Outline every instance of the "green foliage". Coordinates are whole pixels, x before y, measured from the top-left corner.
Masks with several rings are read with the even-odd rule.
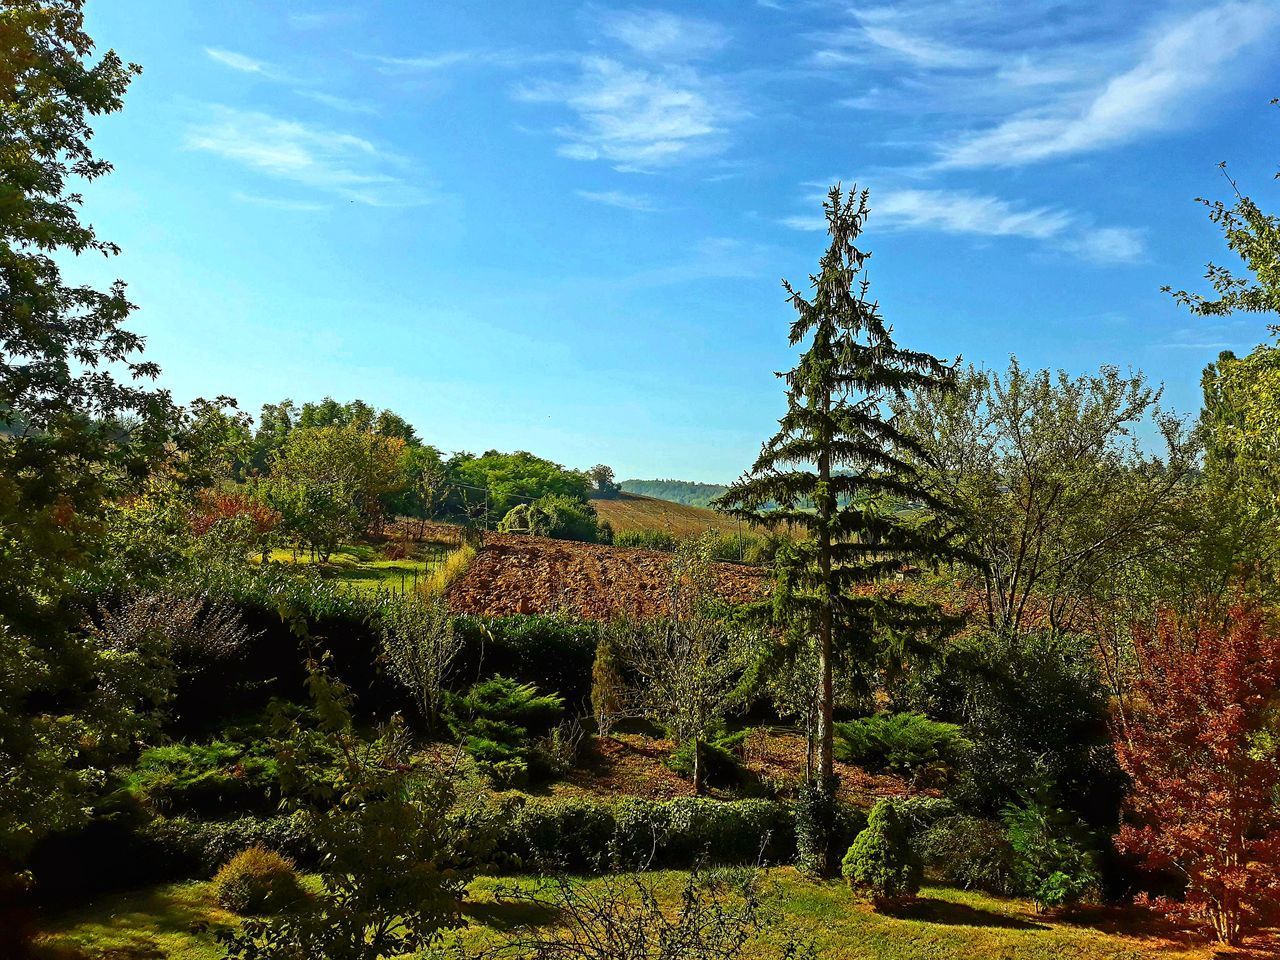
[[[1101,881],[1095,852],[1096,842],[1090,830],[1076,817],[1055,804],[1040,790],[1039,795],[1024,794],[1019,803],[1007,805],[1001,813],[1006,825],[1008,841],[1015,854],[1015,880],[1018,891],[1032,899],[1040,909],[1061,907],[1076,903],[1099,889]]]
[[[1000,895],[1009,895],[1015,892],[1016,857],[1003,826],[990,820],[965,814],[954,814],[938,820],[917,842],[917,849],[926,869],[940,881],[966,889],[977,889]]]
[[[718,507],[770,530],[786,525],[807,535],[803,542],[786,548],[774,608],[775,617],[814,637],[816,776],[826,782],[833,774],[834,660],[839,655],[849,679],[867,688],[874,679],[883,639],[913,634],[937,619],[932,610],[888,596],[854,588],[897,574],[903,563],[951,558],[953,506],[938,496],[915,462],[919,447],[892,409],[911,393],[936,394],[953,390],[954,370],[930,354],[898,347],[870,291],[863,267],[868,255],[856,245],[870,211],[867,191],[846,193],[836,184],[824,204],[830,240],[807,295],[782,282],[795,313],[788,342],[807,346],[794,368],[785,375],[787,408],[778,433],[766,441],[748,474],[715,502]],[[815,867],[829,873],[835,864],[828,860]],[[830,850],[829,838],[817,849]]]
[[[514,615],[503,617],[458,616],[455,620],[455,631],[466,643],[455,670],[457,677],[477,677],[481,670],[519,678],[559,694],[570,705],[587,701],[590,697],[595,650],[602,631],[599,624],[556,615]]]
[[[1028,783],[1048,781],[1064,803],[1099,828],[1112,829],[1117,819],[1122,790],[1108,726],[1108,692],[1101,679],[1091,637],[1045,632],[1014,637],[978,636],[951,643],[942,659],[920,674],[912,699],[920,710],[960,722],[971,746],[955,779],[952,795],[975,813],[994,815]]]
[[[837,820],[836,779],[832,777],[824,782],[813,778],[806,779],[798,788],[794,806],[797,868],[803,873],[813,876],[824,876],[838,849],[836,824]]]
[[[0,891],[15,882],[10,871],[42,836],[83,823],[105,769],[149,721],[139,708],[164,696],[151,686],[155,650],[117,649],[81,630],[83,611],[74,604],[77,578],[103,558],[101,523],[109,502],[125,495],[150,458],[158,456],[172,409],[168,396],[149,387],[159,368],[139,358],[144,340],[125,326],[133,307],[121,281],[104,290],[66,283],[61,270],[78,252],[114,256],[119,250],[79,220],[83,183],[101,179],[112,167],[92,152],[90,118],[115,112],[138,69],[109,49],[93,62],[80,0],[15,0],[0,7],[0,262],[0,590]]]
[[[598,733],[602,736],[608,736],[614,721],[624,713],[627,693],[626,685],[609,637],[606,633],[598,641],[592,671],[591,699],[592,713],[595,719]]]
[[[496,847],[514,856],[513,866],[538,869],[598,870],[607,867],[687,866],[697,863],[729,865],[786,860],[793,848],[792,817],[784,804],[758,799],[727,801],[692,798],[662,801],[627,798],[613,800],[579,797],[553,798],[528,797],[507,815]]]
[[[975,584],[985,595],[988,626],[993,632],[1012,633],[1048,627],[1066,630],[1086,602],[1108,596],[1116,582],[1169,542],[1179,502],[1191,484],[1196,450],[1181,418],[1160,408],[1161,389],[1151,386],[1143,374],[1105,365],[1095,374],[1073,377],[1062,371],[1027,371],[1013,358],[1005,374],[970,368],[957,379],[957,389],[941,394],[918,394],[897,406],[902,425],[919,443],[916,461],[928,484],[960,512],[958,539],[975,570]],[[1152,454],[1149,436],[1159,444],[1161,455]]]
[[[536,500],[549,495],[564,496],[576,501],[587,501],[591,490],[591,481],[585,473],[569,469],[524,451],[506,454],[491,450],[480,456],[461,452],[450,459],[448,468],[453,481],[488,491],[490,515],[502,517],[520,501]],[[459,504],[454,504],[455,511],[464,512]],[[454,496],[461,496],[467,491],[458,491]],[[469,495],[474,498],[476,494],[472,490]]]
[[[597,519],[595,508],[589,503],[563,494],[548,494],[530,503],[518,504],[510,509],[498,524],[498,532],[519,533],[584,542],[611,542],[613,537],[611,527]]]
[[[424,766],[413,757],[403,727],[392,723],[370,741],[357,734],[352,723],[350,694],[312,663],[308,681],[318,725],[285,724],[277,741],[283,789],[298,809],[315,844],[320,868],[320,890],[299,908],[270,918],[246,920],[241,928],[221,933],[229,957],[239,960],[266,960],[277,957],[326,957],[332,960],[373,960],[425,949],[435,943],[443,931],[461,925],[460,907],[470,872],[482,851],[471,806],[458,809],[454,787],[445,775]],[[341,758],[336,776],[326,760]]]
[[[958,725],[934,721],[915,713],[877,714],[848,723],[837,724],[835,751],[838,758],[877,771],[886,769],[913,779],[934,781],[945,779],[946,772],[962,759],[970,745]]]
[[[273,913],[294,906],[304,895],[293,862],[277,852],[261,846],[253,846],[239,852],[220,868],[211,883],[211,891],[216,902],[226,909],[241,915],[251,915]]]
[[[852,886],[868,889],[876,901],[894,901],[914,896],[918,892],[921,879],[921,866],[910,840],[908,826],[892,802],[881,799],[871,810],[866,829],[859,834],[844,856],[841,866],[842,874]]]
[[[216,816],[251,810],[265,811],[278,803],[278,768],[273,750],[261,740],[244,743],[215,740],[206,744],[179,744],[144,749],[126,780],[126,787],[150,808],[160,812],[184,812]]]
[[[534,759],[535,739],[548,733],[563,713],[564,700],[556,694],[541,694],[534,684],[522,683],[500,675],[472,685],[463,695],[452,694],[447,701],[449,727],[467,751],[496,782],[507,785],[525,782],[530,774],[530,764]]]
[[[383,499],[402,488],[405,481],[399,467],[405,442],[349,426],[292,429],[271,459],[270,475],[261,488],[265,501],[281,515],[285,532],[326,560],[340,542],[357,534],[367,533],[382,521]]]
[[[742,743],[749,734],[749,729],[698,742],[698,766],[705,783],[712,787],[731,787],[741,785],[747,774],[740,753]],[[694,772],[694,741],[686,740],[678,745],[667,760],[668,767],[681,776],[692,779]]]
[[[675,552],[680,542],[679,538],[664,530],[646,528],[641,529],[622,531],[615,534],[613,541],[614,546],[640,548],[665,552]]]
[[[675,480],[647,480],[632,479],[621,481],[620,488],[627,493],[651,497],[691,506],[708,507],[720,496],[727,491],[728,487],[724,485]]]
[[[389,672],[409,691],[428,730],[436,730],[443,709],[446,685],[464,643],[454,630],[453,619],[444,601],[438,597],[430,599],[411,594],[388,599],[379,609],[384,656]]]

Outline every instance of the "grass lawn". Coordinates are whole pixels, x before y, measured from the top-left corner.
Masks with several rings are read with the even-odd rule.
[[[1137,915],[1110,911],[1076,921],[1036,916],[1028,903],[946,888],[926,887],[916,905],[895,915],[880,914],[856,900],[842,883],[810,883],[788,867],[768,871],[765,889],[767,903],[804,938],[811,939],[821,960],[1110,960],[1160,957],[1166,960],[1204,960],[1221,955],[1211,947],[1169,939]],[[167,957],[179,960],[214,960],[221,955],[211,933],[193,931],[193,925],[234,923],[235,917],[209,904],[206,883],[185,883],[109,897],[46,919],[42,944],[51,959],[138,960]],[[465,940],[491,944],[501,930],[523,922],[546,922],[516,907],[495,902],[494,894],[504,881],[483,877],[472,884]],[[681,873],[658,874],[660,884],[674,896],[682,883]],[[754,956],[772,957],[767,939]],[[1275,956],[1264,952],[1252,956]]]
[[[429,577],[429,561],[424,557],[408,557],[397,560],[388,560],[372,545],[344,545],[334,552],[327,563],[312,562],[309,554],[300,552],[295,560],[293,552],[287,549],[273,549],[270,555],[271,562],[293,565],[314,570],[323,577],[363,590],[388,590],[394,592],[413,589],[415,575],[419,584]]]

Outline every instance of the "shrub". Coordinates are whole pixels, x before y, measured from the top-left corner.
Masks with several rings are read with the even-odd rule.
[[[455,618],[454,628],[465,644],[455,666],[454,676],[477,680],[481,671],[514,677],[560,695],[567,703],[575,705],[586,702],[590,696],[595,649],[602,631],[598,624],[550,615],[515,615],[489,618],[462,616]]]
[[[302,863],[314,863],[314,844],[303,819],[297,814],[269,817],[243,817],[232,820],[198,820],[185,817],[157,817],[140,828],[134,840],[134,854],[156,864],[154,880],[210,875],[238,851],[254,846],[269,849]]]
[[[794,808],[797,866],[802,872],[815,876],[824,876],[834,869],[834,858],[838,849],[836,844],[838,805],[836,799],[834,777],[831,783],[823,783],[816,779],[808,779],[798,788]]]
[[[707,785],[717,787],[729,787],[741,784],[748,776],[740,755],[741,745],[751,730],[743,730],[734,734],[724,735],[700,743],[699,759],[702,777]],[[682,777],[692,778],[694,770],[694,741],[687,740],[678,745],[667,760],[667,766]]]
[[[934,721],[914,712],[893,714],[877,714],[851,722],[837,725],[835,747],[838,758],[874,770],[886,769],[917,780],[937,780],[959,761],[969,745],[957,725]]]
[[[224,908],[239,914],[259,914],[276,912],[298,901],[303,894],[293,862],[276,852],[260,846],[253,846],[239,852],[220,868],[212,882],[212,889],[215,900]]]
[[[1101,881],[1097,866],[1094,838],[1082,822],[1042,797],[1025,796],[1020,803],[1007,806],[1002,814],[1006,825],[1008,841],[1015,854],[1015,880],[1019,892],[1031,898],[1040,910],[1065,906],[1078,902],[1098,889]]]
[[[591,798],[528,798],[524,798],[507,818],[497,846],[513,858],[515,867],[593,871],[606,867],[688,867],[701,862],[724,865],[751,864],[764,860],[779,862],[788,857],[794,845],[790,812],[782,804],[764,800],[719,801],[703,798],[682,798],[665,802],[634,797],[610,801]]]
[[[535,685],[516,681],[496,674],[491,679],[474,684],[464,695],[451,695],[448,700],[450,728],[466,750],[498,784],[508,785],[522,782],[528,777],[534,738],[548,733],[563,713],[563,698],[553,694],[541,694]]]
[[[975,889],[1001,895],[1014,893],[1015,854],[1003,827],[994,821],[963,814],[955,814],[941,819],[925,832],[915,846],[926,869],[940,881],[967,889]]]
[[[278,770],[274,754],[259,744],[250,745],[224,740],[217,740],[204,744],[181,743],[150,748],[142,752],[126,783],[127,789],[153,810],[191,812],[214,816],[238,811],[271,809],[278,800],[277,782]]]
[[[868,889],[877,902],[893,901],[914,896],[920,890],[921,866],[910,841],[908,826],[892,802],[881,800],[871,810],[867,826],[857,837],[842,860],[842,874],[851,885]]]
[[[519,533],[585,542],[607,542],[613,535],[612,528],[606,523],[603,530],[591,503],[563,494],[548,494],[528,504],[519,504],[511,508],[498,524],[498,532]]]

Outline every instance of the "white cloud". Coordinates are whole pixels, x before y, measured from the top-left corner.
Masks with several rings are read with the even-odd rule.
[[[685,67],[665,70],[632,69],[606,57],[584,57],[578,79],[567,83],[549,82],[525,85],[515,91],[518,98],[530,102],[561,104],[575,113],[578,123],[557,129],[564,142],[557,152],[566,157],[582,160],[603,160],[624,171],[646,170],[717,151],[729,111],[717,94],[693,71]]]
[[[243,111],[224,106],[213,106],[207,119],[188,128],[186,143],[188,148],[216,154],[264,175],[293,182],[355,202],[373,206],[407,206],[427,201],[423,191],[387,171],[394,161],[367,140],[350,134],[274,117],[260,112]]]
[[[713,54],[724,47],[728,39],[724,28],[711,22],[657,10],[610,11],[600,17],[600,33],[620,42],[643,56],[660,61],[685,61]]]
[[[1021,238],[1043,242],[1078,257],[1101,263],[1127,263],[1139,260],[1145,255],[1145,246],[1140,232],[1121,227],[1094,227],[1086,217],[1072,211],[1046,206],[1023,208],[998,197],[957,190],[907,188],[871,191],[871,223],[891,229],[934,231],[946,234]],[[814,231],[826,230],[826,220],[819,216],[792,216],[781,222],[794,229]]]
[[[236,52],[218,48],[205,48],[205,53],[213,60],[231,69],[241,72],[260,75],[266,77],[276,77],[276,70],[268,64],[264,62]]]
[[[1096,150],[1133,140],[1140,135],[1164,130],[1185,115],[1189,97],[1219,79],[1215,70],[1268,32],[1280,19],[1280,9],[1270,3],[1232,1],[1177,20],[1151,39],[1137,63],[1082,98],[1069,93],[1045,110],[1034,109],[1014,116],[990,130],[966,136],[942,150],[942,167],[990,167],[1013,166]]]
[[[458,65],[477,61],[485,56],[481,51],[469,50],[451,50],[432,54],[408,57],[376,56],[372,58],[383,65],[384,72],[395,71],[418,71],[429,72],[443,70]]]
[[[376,114],[378,109],[369,103],[319,91],[298,89],[293,91],[298,95],[339,111],[347,113],[370,114]]]
[[[657,209],[652,198],[645,195],[635,194],[618,191],[598,191],[576,190],[576,194],[580,197],[591,202],[624,209],[641,212],[651,212]]]
[[[865,25],[862,32],[867,41],[920,66],[930,68],[970,68],[990,63],[991,54],[950,45],[922,36],[912,35],[890,27]]]

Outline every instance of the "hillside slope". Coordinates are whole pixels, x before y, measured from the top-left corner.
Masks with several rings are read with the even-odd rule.
[[[680,538],[698,535],[710,529],[723,533],[736,533],[738,528],[734,519],[704,507],[692,506],[646,496],[624,493],[616,498],[591,500],[600,518],[609,522],[615,533],[638,530],[661,530]]]
[[[728,489],[726,485],[667,479],[654,480],[628,479],[620,482],[621,489],[625,492],[647,497],[651,497],[692,506],[705,507]]]

